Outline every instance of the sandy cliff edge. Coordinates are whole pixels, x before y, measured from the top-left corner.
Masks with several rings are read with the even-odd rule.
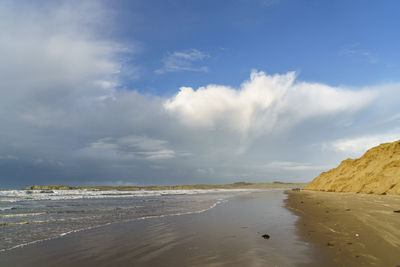
[[[311,190],[335,192],[351,192],[371,194],[400,194],[400,140],[395,142],[382,144],[368,150],[361,158],[355,159],[345,159],[338,167],[322,173],[303,189]]]

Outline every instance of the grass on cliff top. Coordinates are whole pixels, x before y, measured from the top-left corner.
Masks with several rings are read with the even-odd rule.
[[[168,190],[191,189],[252,189],[275,188],[303,188],[307,183],[286,183],[282,182],[262,183],[258,183],[236,182],[238,183],[217,185],[209,184],[182,185],[162,186],[85,186],[77,187],[62,185],[55,185],[39,186],[37,185],[26,187],[25,190],[61,190],[84,189],[111,190]]]

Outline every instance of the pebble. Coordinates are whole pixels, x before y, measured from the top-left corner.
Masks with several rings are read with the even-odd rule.
[[[271,237],[267,234],[265,234],[261,236],[265,239],[269,239]]]

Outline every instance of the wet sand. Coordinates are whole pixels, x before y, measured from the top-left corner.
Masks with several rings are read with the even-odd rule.
[[[212,209],[202,213],[149,219],[137,221],[116,223],[106,226],[67,235],[61,238],[42,242],[5,252],[0,254],[0,266],[55,266],[59,267],[68,266],[323,266],[326,261],[317,250],[311,248],[307,242],[300,240],[295,225],[298,217],[284,207],[284,200],[287,196],[281,191],[251,193],[236,197]],[[270,239],[263,239],[262,234],[270,234]]]
[[[400,209],[400,196],[388,195],[378,195],[347,193],[334,193],[303,190],[299,192],[287,192],[289,196],[286,202],[287,207],[300,217],[297,223],[298,228],[303,240],[308,240],[331,258],[328,262],[334,262],[336,266],[400,266],[400,212],[394,212]]]

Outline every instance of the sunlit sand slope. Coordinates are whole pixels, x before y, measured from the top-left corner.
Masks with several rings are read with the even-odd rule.
[[[400,140],[392,143],[386,143],[370,149],[359,159],[349,159],[345,160],[336,168],[322,173],[304,188],[310,190],[315,190],[337,192],[352,192],[372,194],[400,194]]]

